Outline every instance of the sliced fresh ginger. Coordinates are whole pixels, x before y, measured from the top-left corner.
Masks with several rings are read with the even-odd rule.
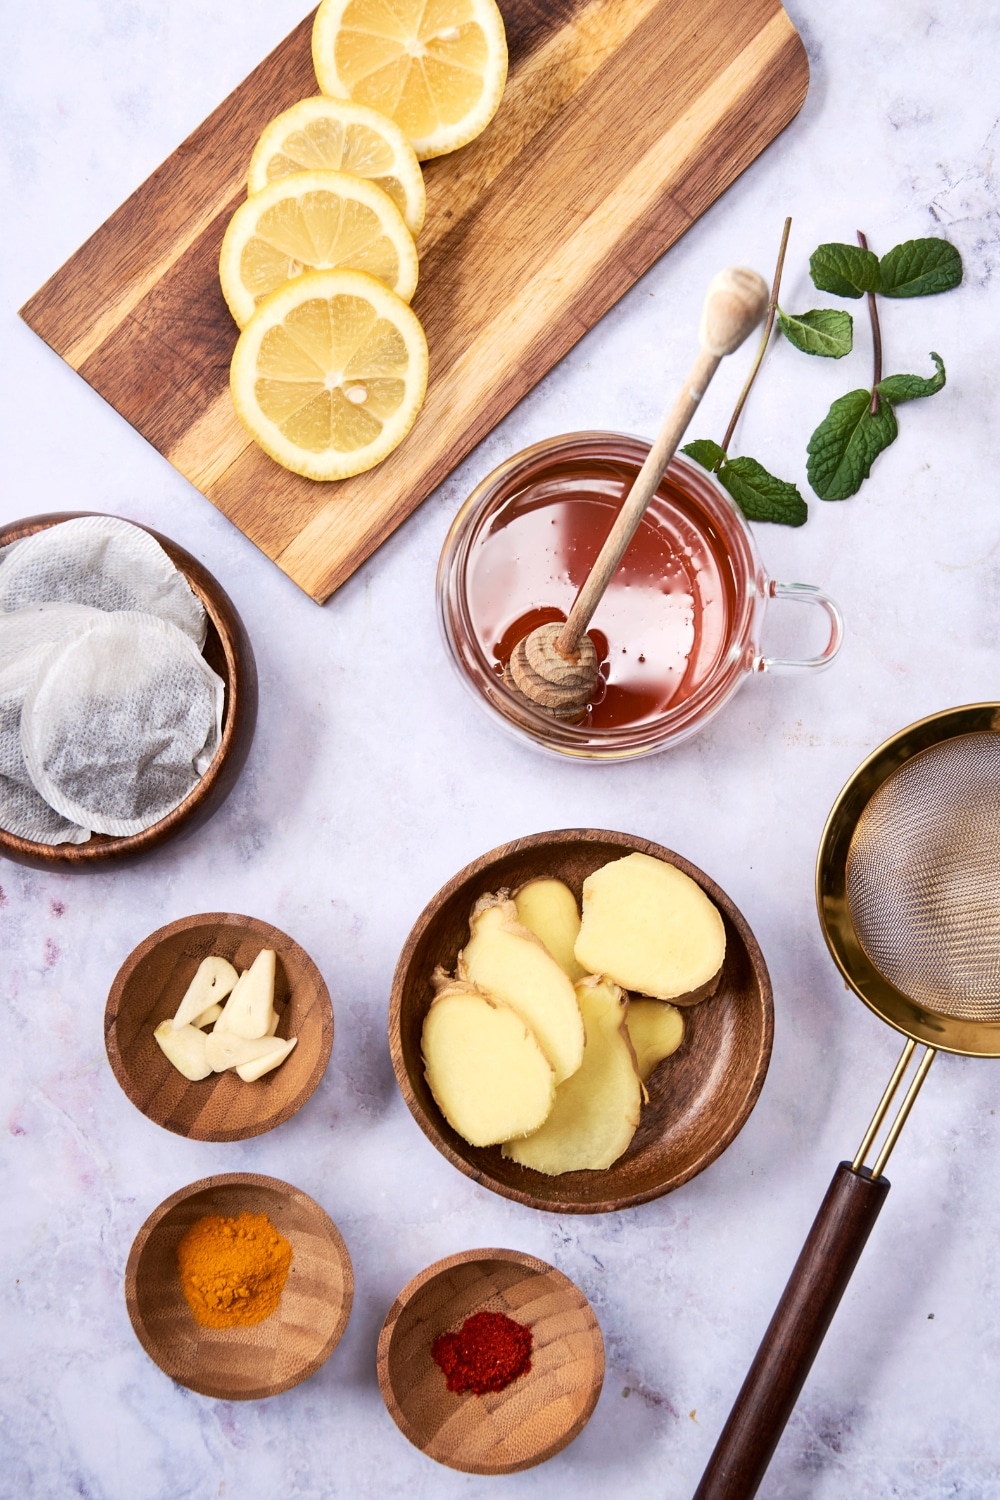
[[[642,1088],[625,1028],[629,1000],[618,985],[604,978],[586,977],[575,986],[586,1032],[586,1044],[582,1065],[574,1075],[559,1086],[551,1113],[540,1128],[522,1140],[507,1140],[502,1155],[550,1176],[576,1170],[609,1168],[629,1146],[639,1121]]]
[[[575,896],[568,886],[555,878],[540,878],[529,882],[516,891],[514,896],[518,920],[542,942],[573,983],[586,976],[587,971],[575,958],[574,945],[580,929],[581,919]]]
[[[220,956],[214,955],[202,960],[183,997],[171,1024],[176,1031],[189,1023],[203,1024],[199,1018],[213,1005],[226,998],[237,984],[238,972],[229,961]]]
[[[177,1029],[169,1018],[160,1023],[154,1030],[154,1038],[171,1064],[189,1081],[199,1081],[207,1077],[214,1069],[207,1056],[207,1044],[209,1039],[203,1032],[188,1023]]]
[[[645,1083],[659,1062],[672,1054],[679,1048],[684,1036],[684,1022],[682,1013],[673,1005],[658,1000],[636,999],[630,1001],[627,1016],[627,1029],[635,1055],[640,1081]]]
[[[518,920],[515,902],[500,895],[485,895],[476,902],[470,921],[470,939],[458,957],[458,975],[516,1011],[534,1034],[554,1070],[557,1085],[576,1072],[583,1060],[584,1032],[580,1011],[571,981],[541,941]]]
[[[575,946],[575,956],[591,973],[607,975],[627,989],[680,1005],[695,1004],[715,991],[725,956],[725,930],[720,913],[698,885],[676,867],[638,851],[601,867],[584,882],[582,924]]]
[[[555,1072],[531,1030],[513,1009],[478,990],[473,984],[436,975],[438,993],[425,1016],[421,1042],[427,1082],[442,1113],[458,1134],[474,1146],[489,1146],[536,1129],[546,1119],[555,1098]]]

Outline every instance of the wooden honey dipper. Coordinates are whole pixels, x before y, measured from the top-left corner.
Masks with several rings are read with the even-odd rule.
[[[730,268],[716,275],[708,286],[699,329],[701,350],[642,467],[601,550],[578,593],[565,623],[553,622],[539,626],[515,646],[504,679],[533,705],[559,718],[576,718],[586,710],[598,685],[600,663],[595,648],[586,631],[596,609],[631,540],[722,358],[736,350],[763,318],[769,301],[768,286],[757,273],[744,268]]]

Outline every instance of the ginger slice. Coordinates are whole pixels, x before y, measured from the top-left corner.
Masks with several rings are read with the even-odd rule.
[[[515,1010],[532,1031],[555,1072],[557,1085],[575,1072],[582,1062],[584,1042],[583,1024],[573,984],[542,942],[518,921],[515,902],[502,894],[482,896],[476,903],[470,921],[470,939],[458,957],[458,977],[469,982]]]
[[[629,1037],[634,1050],[640,1080],[645,1083],[659,1062],[672,1054],[679,1048],[684,1036],[684,1020],[681,1011],[669,1003],[651,999],[632,999],[629,1004],[626,1023]]]
[[[536,1038],[516,1011],[465,982],[438,975],[435,980],[438,992],[424,1019],[421,1042],[427,1082],[439,1107],[451,1126],[472,1146],[489,1146],[536,1129],[546,1119],[555,1098],[555,1073]]]
[[[599,868],[584,882],[582,924],[575,946],[575,956],[591,973],[608,975],[626,989],[681,1005],[693,1004],[709,996],[716,988],[725,956],[725,928],[719,911],[697,884],[677,868],[661,860],[636,852]]]
[[[523,1140],[508,1140],[501,1149],[504,1156],[547,1175],[608,1168],[627,1150],[639,1121],[643,1090],[625,1027],[629,1001],[620,987],[610,980],[588,976],[577,984],[576,992],[586,1031],[586,1045],[581,1068],[557,1089],[555,1103],[544,1125]]]
[[[541,941],[573,983],[586,976],[587,972],[574,956],[574,944],[580,931],[581,919],[575,896],[568,886],[560,880],[548,877],[531,880],[514,893],[518,920]]]

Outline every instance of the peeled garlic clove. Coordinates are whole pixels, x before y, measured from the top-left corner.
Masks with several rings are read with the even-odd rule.
[[[279,1044],[272,1053],[268,1053],[256,1060],[237,1067],[237,1074],[245,1082],[253,1082],[282,1063],[294,1048],[298,1038],[292,1038],[287,1041],[275,1039]]]
[[[275,1050],[276,1046],[286,1044],[275,1038],[246,1039],[228,1030],[220,1032],[216,1029],[206,1037],[206,1056],[213,1071],[220,1072],[253,1062]]]
[[[171,1064],[189,1081],[201,1081],[214,1070],[207,1057],[207,1045],[209,1038],[201,1031],[189,1024],[175,1030],[175,1023],[166,1019],[156,1027],[153,1034],[156,1041]]]
[[[276,1034],[280,1019],[278,1013],[272,1007],[271,1017],[266,1035],[271,1038]]]
[[[223,1006],[220,1004],[214,1004],[208,1008],[205,1012],[194,1020],[191,1024],[200,1030],[203,1030],[217,1021],[223,1012]]]
[[[272,1014],[276,966],[276,956],[274,950],[264,949],[258,954],[250,968],[240,979],[230,996],[225,1008],[223,1023],[226,1031],[247,1039],[266,1038]]]
[[[239,976],[232,964],[220,956],[209,956],[201,962],[173,1018],[173,1029],[178,1030],[184,1025],[195,1022],[210,1006],[224,999],[234,989]]]

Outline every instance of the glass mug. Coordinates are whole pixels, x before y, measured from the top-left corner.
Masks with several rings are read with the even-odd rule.
[[[708,472],[680,457],[674,457],[588,629],[602,659],[600,684],[588,713],[578,722],[561,721],[528,704],[502,674],[514,644],[537,625],[565,617],[650,447],[641,439],[612,433],[586,432],[552,437],[511,457],[479,483],[457,514],[444,543],[437,574],[438,619],[450,654],[472,695],[508,729],[551,753],[598,760],[630,759],[660,751],[693,735],[713,717],[751,674],[769,671],[816,671],[830,665],[840,648],[844,624],[837,604],[812,585],[772,582],[763,569],[752,534],[731,498]],[[826,612],[830,636],[820,655],[796,661],[764,657],[760,643],[767,603],[776,597],[812,604]]]

